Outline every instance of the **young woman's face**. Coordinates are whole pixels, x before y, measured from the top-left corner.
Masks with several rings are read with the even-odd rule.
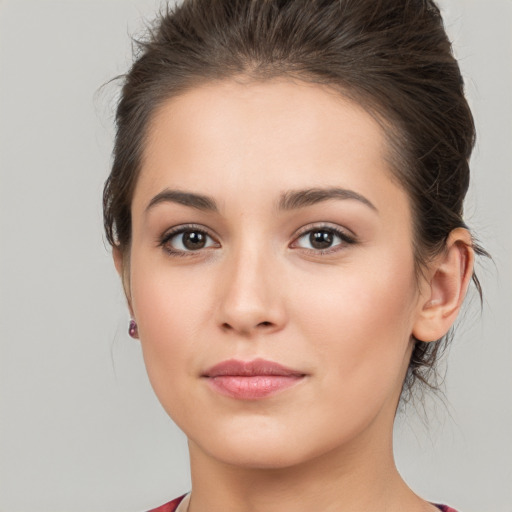
[[[129,299],[138,328],[150,382],[165,409],[188,436],[193,454],[250,467],[281,467],[297,464],[334,451],[350,451],[356,446],[377,448],[390,440],[393,419],[411,351],[411,334],[421,303],[414,269],[411,214],[407,196],[391,177],[382,129],[363,109],[322,87],[280,80],[263,83],[227,81],[199,87],[167,102],[152,120],[132,207],[133,230],[129,274]]]

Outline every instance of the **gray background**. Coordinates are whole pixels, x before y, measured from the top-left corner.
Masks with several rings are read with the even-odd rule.
[[[138,511],[157,505],[189,489],[185,439],[161,409],[148,384],[138,344],[126,335],[128,316],[120,286],[102,237],[101,188],[109,167],[116,86],[99,87],[115,75],[125,71],[131,59],[129,34],[141,31],[141,19],[155,11],[155,0],[3,0],[0,5],[0,510],[4,512]],[[482,317],[475,299],[468,309],[449,357],[445,406],[429,402],[424,413],[410,406],[397,422],[396,449],[399,468],[411,485],[427,498],[449,503],[465,512],[512,512],[512,325],[512,157],[512,0],[444,0],[441,5],[465,76],[480,135],[473,161],[474,175],[466,217],[496,261],[480,270],[487,299]]]

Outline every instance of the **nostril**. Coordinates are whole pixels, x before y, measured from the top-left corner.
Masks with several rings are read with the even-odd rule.
[[[251,326],[238,325],[234,325],[227,322],[221,323],[221,329],[225,332],[233,331],[242,332],[248,334],[254,329],[266,329],[270,328],[276,324],[270,321],[264,321],[258,323]]]

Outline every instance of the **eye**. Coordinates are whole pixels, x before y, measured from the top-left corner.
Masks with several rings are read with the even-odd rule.
[[[340,230],[332,227],[315,227],[317,228],[308,229],[293,242],[292,247],[298,247],[322,253],[331,250],[335,250],[341,246],[354,243],[355,239]]]
[[[212,247],[218,247],[219,245],[207,232],[201,229],[193,227],[181,227],[166,233],[160,243],[160,245],[164,247],[165,250],[171,254],[180,254],[193,252]]]

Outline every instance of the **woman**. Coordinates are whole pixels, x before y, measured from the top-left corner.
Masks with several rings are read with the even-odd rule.
[[[132,316],[129,335],[140,340],[150,381],[163,407],[188,437],[193,492],[155,510],[166,511],[430,511],[451,509],[422,500],[407,486],[395,467],[392,446],[393,423],[399,399],[419,384],[429,384],[439,350],[460,309],[471,277],[479,288],[473,269],[474,253],[479,250],[461,217],[469,179],[468,162],[474,142],[474,123],[463,93],[462,79],[435,3],[427,0],[289,0],[189,0],[162,16],[127,76],[119,104],[113,167],[104,192],[105,226]]]

